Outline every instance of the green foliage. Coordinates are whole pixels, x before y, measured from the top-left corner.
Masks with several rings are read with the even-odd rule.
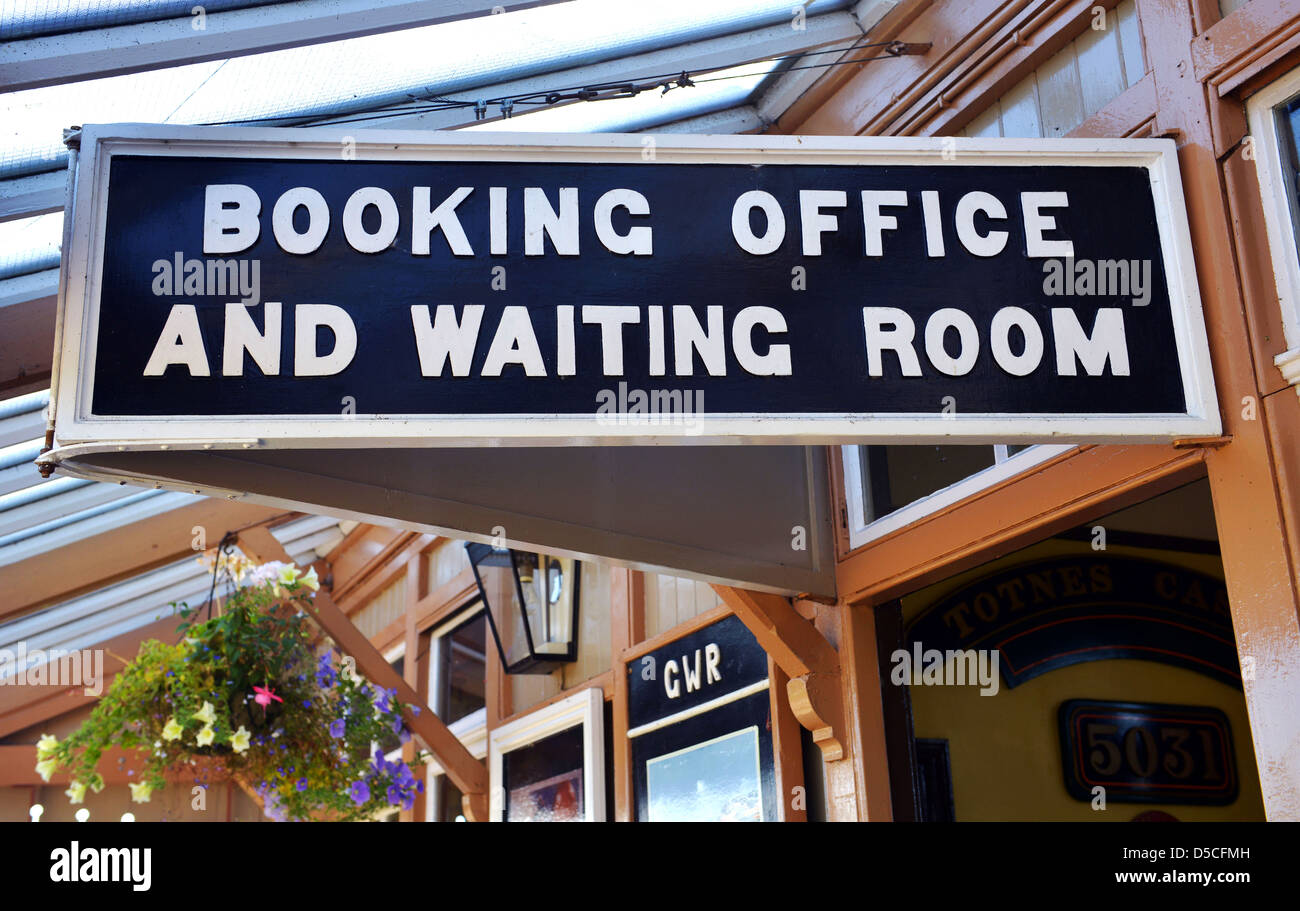
[[[45,779],[61,768],[74,780],[67,793],[74,804],[80,802],[87,787],[98,792],[105,785],[97,767],[108,747],[142,750],[144,765],[131,789],[135,801],[148,801],[150,792],[164,787],[167,773],[198,781],[199,768],[218,767],[255,789],[273,819],[365,819],[390,806],[410,807],[423,785],[403,761],[386,762],[377,743],[388,749],[409,739],[394,690],[382,691],[337,662],[333,653],[316,655],[311,648],[312,627],[302,609],[317,588],[314,570],[304,575],[291,564],[272,563],[256,568],[235,558],[234,575],[250,583],[236,590],[218,614],[200,622],[196,611],[182,607],[181,639],[175,645],[153,640],[143,643],[135,659],[123,669],[82,726],[61,743],[48,736],[39,741],[37,770]]]

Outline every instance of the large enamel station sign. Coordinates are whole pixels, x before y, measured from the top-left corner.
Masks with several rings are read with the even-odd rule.
[[[995,140],[400,133],[118,125],[83,129],[64,270],[56,412],[58,445],[110,442],[128,448],[596,445],[611,443],[728,443],[1150,441],[1217,435],[1220,428],[1174,147],[1169,140]]]

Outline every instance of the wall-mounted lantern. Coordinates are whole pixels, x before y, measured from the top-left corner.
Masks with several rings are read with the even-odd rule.
[[[478,543],[466,543],[466,549],[504,668],[509,674],[546,674],[577,657],[578,610],[580,598],[580,563],[573,559],[527,553]]]

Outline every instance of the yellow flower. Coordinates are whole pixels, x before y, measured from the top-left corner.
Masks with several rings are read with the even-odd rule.
[[[73,780],[70,787],[65,792],[72,804],[78,804],[83,802],[86,790],[86,785]]]
[[[278,582],[282,585],[288,586],[293,585],[302,574],[300,570],[298,570],[294,564],[290,563],[281,567],[278,574]]]
[[[147,781],[129,783],[132,800],[139,803],[150,802],[150,796],[152,788],[151,784]]]
[[[183,733],[183,729],[174,716],[169,719],[162,732],[162,736],[164,740],[172,741],[180,739]]]
[[[209,723],[201,729],[196,736],[196,743],[200,746],[206,746],[212,743],[215,736],[215,732]]]
[[[38,759],[47,759],[54,751],[58,745],[58,739],[45,733],[37,742],[37,751]]]
[[[45,782],[49,782],[52,774],[57,770],[58,765],[58,761],[52,758],[48,758],[37,762],[35,769]]]
[[[233,733],[230,742],[233,750],[237,753],[243,753],[249,748],[250,742],[250,733],[242,724],[239,729]]]
[[[300,580],[301,584],[313,591],[319,591],[319,581],[315,567],[313,565],[309,570]]]
[[[194,714],[194,718],[203,722],[209,726],[214,723],[215,718],[213,705],[205,700],[200,711]]]

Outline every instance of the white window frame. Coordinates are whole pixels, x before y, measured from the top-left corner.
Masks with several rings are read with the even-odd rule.
[[[1247,114],[1261,192],[1261,201],[1277,287],[1278,303],[1283,321],[1286,350],[1275,356],[1274,362],[1289,383],[1300,387],[1300,255],[1297,244],[1300,232],[1290,205],[1290,197],[1283,178],[1281,144],[1274,108],[1300,93],[1300,67],[1292,70],[1252,96],[1247,103]]]
[[[430,708],[434,708],[441,684],[441,659],[440,650],[443,644],[443,637],[473,617],[476,613],[487,610],[477,598],[455,613],[451,617],[432,629],[430,633],[429,653],[428,689]],[[485,706],[451,724],[448,728],[466,748],[475,759],[484,759],[487,755],[488,739]],[[433,821],[439,818],[437,778],[445,772],[436,758],[430,758],[425,768],[426,788],[425,821]],[[492,647],[491,634],[489,630],[486,647]]]
[[[861,465],[857,445],[841,446],[850,550],[854,550],[990,487],[1075,448],[1071,445],[1035,445],[1009,456],[1007,444],[994,445],[995,464],[934,492],[871,522],[866,522]]]
[[[584,822],[605,822],[604,697],[600,687],[592,686],[513,721],[492,731],[489,738],[490,820],[496,822],[504,821],[505,797],[503,774],[503,758],[506,753],[528,746],[547,737],[579,725],[583,727]]]

